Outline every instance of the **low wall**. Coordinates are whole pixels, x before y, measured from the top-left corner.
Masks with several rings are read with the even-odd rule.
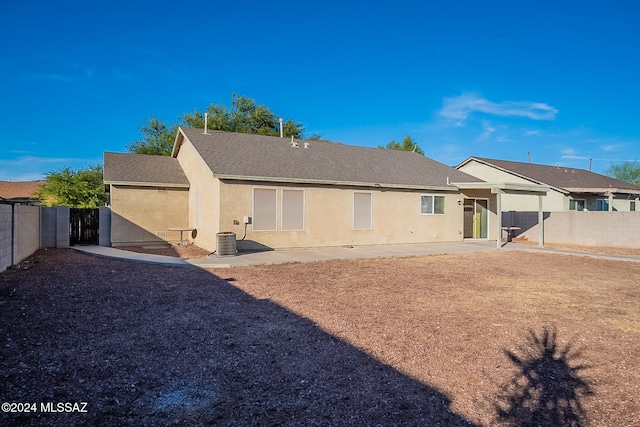
[[[40,244],[41,228],[40,224],[41,208],[34,206],[0,204],[0,273],[12,265],[17,264],[40,248]]]
[[[8,267],[12,264],[12,210],[12,206],[7,204],[0,204],[0,272],[4,271]]]
[[[9,267],[17,264],[41,248],[68,248],[70,241],[69,235],[70,207],[46,207],[5,204],[0,204],[0,272],[4,271]],[[100,245],[111,246],[110,238],[111,218],[109,207],[101,207],[99,231],[100,237]]]
[[[602,246],[640,248],[640,212],[618,211],[607,212],[595,211],[566,211],[562,212],[544,212],[544,238],[546,243],[558,243],[591,246]],[[538,212],[503,212],[503,226],[512,226],[522,228],[514,234],[519,237],[525,237],[532,241],[538,241]]]

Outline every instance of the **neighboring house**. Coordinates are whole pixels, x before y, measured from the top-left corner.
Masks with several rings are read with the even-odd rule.
[[[470,157],[458,165],[456,169],[486,181],[520,184],[536,184],[550,187],[547,195],[542,197],[543,209],[546,212],[571,211],[633,211],[640,210],[640,204],[638,200],[640,193],[640,186],[618,180],[582,169],[492,159],[477,157]],[[502,211],[535,211],[539,208],[536,200],[515,195],[504,195],[502,199]]]
[[[39,202],[39,200],[34,194],[40,190],[45,181],[20,181],[16,182],[10,181],[0,181],[0,201],[6,201],[14,203],[27,204],[35,204]]]
[[[416,153],[346,145],[334,142],[294,140],[275,137],[186,128],[179,128],[171,157],[110,153],[105,153],[104,180],[111,194],[112,222],[111,240],[114,247],[162,240],[177,241],[180,235],[169,228],[190,227],[194,229],[190,239],[203,248],[215,251],[219,232],[236,232],[239,249],[306,247],[375,244],[461,241],[466,238],[497,240],[499,221],[496,208],[496,187],[460,171]],[[529,189],[537,186],[520,186]]]

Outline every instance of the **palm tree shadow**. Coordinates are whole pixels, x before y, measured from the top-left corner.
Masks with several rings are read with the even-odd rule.
[[[557,342],[557,331],[544,327],[539,336],[534,330],[530,330],[525,344],[520,346],[517,352],[505,349],[505,354],[518,370],[512,379],[504,386],[496,404],[497,419],[502,424],[513,426],[569,426],[578,427],[587,425],[588,418],[582,402],[585,397],[594,394],[586,379],[581,376],[583,371],[590,367],[577,361],[582,357],[582,349],[574,349],[571,343],[561,348]]]

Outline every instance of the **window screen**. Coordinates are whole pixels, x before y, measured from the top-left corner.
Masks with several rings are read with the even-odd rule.
[[[272,189],[254,188],[253,193],[253,216],[252,221],[253,225],[252,229],[255,231],[277,231],[277,196],[276,189]]]
[[[282,230],[289,231],[299,231],[304,230],[304,190],[300,190],[282,189]]]
[[[353,230],[368,230],[372,229],[372,214],[371,193],[366,193],[354,192],[353,224]]]
[[[585,200],[577,199],[573,199],[569,201],[569,210],[572,210],[581,211],[585,210]]]
[[[423,195],[421,197],[421,214],[445,214],[445,196]]]

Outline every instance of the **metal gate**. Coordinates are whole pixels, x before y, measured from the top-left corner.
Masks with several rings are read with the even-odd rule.
[[[99,240],[99,208],[70,208],[70,245],[81,244],[98,244]]]

